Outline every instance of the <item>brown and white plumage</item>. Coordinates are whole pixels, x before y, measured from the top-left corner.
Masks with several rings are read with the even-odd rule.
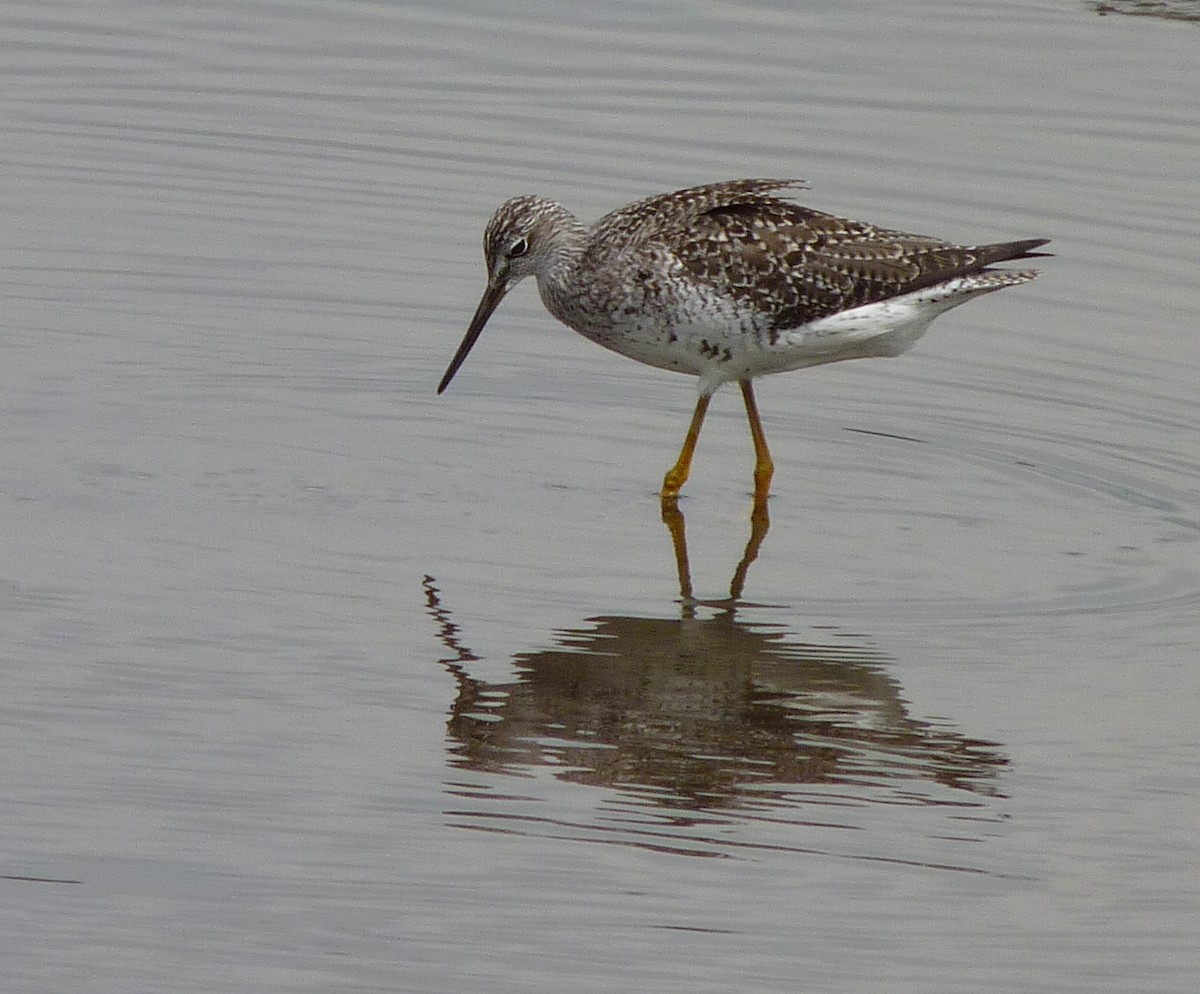
[[[685,478],[709,396],[724,382],[740,382],[755,439],[758,489],[764,494],[771,467],[749,384],[756,376],[851,358],[896,355],[910,347],[939,313],[982,294],[1034,279],[1036,270],[990,269],[996,263],[1035,257],[1043,238],[968,247],[850,220],[797,205],[777,193],[802,185],[801,181],[758,179],[709,184],[641,200],[606,215],[588,228],[557,202],[531,196],[515,197],[501,206],[487,225],[483,241],[489,282],[466,335],[439,386],[439,394],[449,384],[502,297],[525,276],[535,276],[543,302],[555,317],[593,341],[646,364],[699,376],[701,395],[681,458],[664,482],[663,498],[674,497]]]

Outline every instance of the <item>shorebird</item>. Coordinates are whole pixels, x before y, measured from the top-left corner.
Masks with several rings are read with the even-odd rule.
[[[740,385],[756,456],[754,475],[756,500],[765,499],[774,470],[752,387],[754,377],[849,359],[898,355],[911,347],[936,316],[975,297],[1034,279],[1035,269],[990,269],[996,263],[1045,255],[1034,250],[1049,240],[1039,238],[970,246],[879,227],[800,206],[777,193],[806,185],[800,180],[743,179],[694,187],[648,198],[613,211],[587,228],[561,204],[538,196],[516,196],[500,206],[486,226],[483,242],[488,283],[463,339],[437,388],[440,395],[459,369],[500,301],[522,278],[535,276],[542,301],[554,317],[594,342],[645,364],[698,377],[699,395],[679,457],[665,476],[660,494],[664,502],[675,499],[686,480],[711,395],[724,383],[735,381]]]

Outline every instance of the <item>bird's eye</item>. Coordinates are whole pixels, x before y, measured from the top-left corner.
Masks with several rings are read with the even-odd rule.
[[[525,255],[529,248],[528,239],[521,237],[513,241],[509,247],[507,254],[509,259],[517,258]]]

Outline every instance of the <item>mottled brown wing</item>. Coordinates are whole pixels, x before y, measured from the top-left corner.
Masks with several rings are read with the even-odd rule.
[[[887,299],[986,266],[980,252],[933,238],[885,229],[829,215],[772,197],[752,197],[745,202],[718,206],[698,213],[687,230],[677,230],[669,242],[674,254],[694,278],[770,317],[773,326],[783,330],[856,306]]]

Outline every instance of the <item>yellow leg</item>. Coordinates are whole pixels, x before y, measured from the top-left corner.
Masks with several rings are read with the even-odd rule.
[[[688,478],[690,471],[690,467],[699,435],[711,398],[707,395],[701,395],[698,400],[679,456],[674,466],[666,473],[660,495],[663,500],[669,500],[677,497],[681,488]]]
[[[774,465],[766,441],[750,380],[741,380],[740,384],[756,456],[756,463],[754,472],[756,505],[767,497],[774,470]]]

